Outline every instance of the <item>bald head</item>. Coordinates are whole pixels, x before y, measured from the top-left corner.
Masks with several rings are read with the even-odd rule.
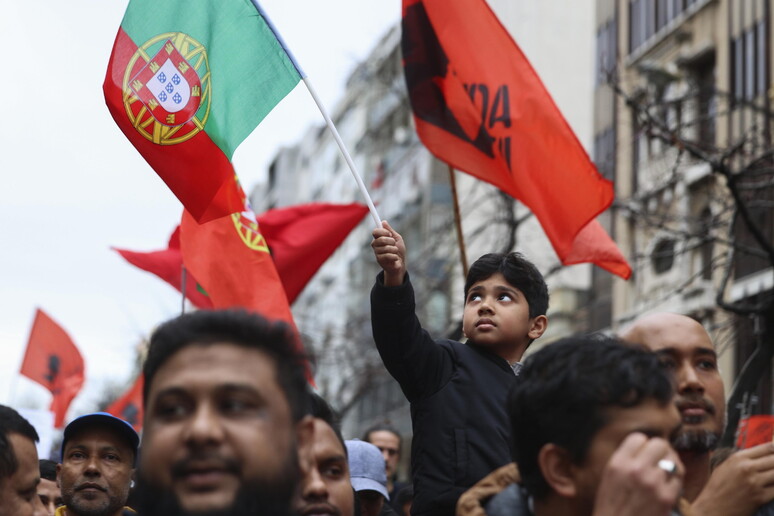
[[[683,430],[675,445],[677,451],[707,452],[715,446],[723,430],[725,422],[725,399],[724,386],[718,370],[717,357],[710,336],[700,323],[688,316],[672,313],[654,313],[639,318],[619,336],[622,340],[643,345],[658,354],[662,362],[674,373],[677,393],[675,402],[682,416]]]
[[[710,337],[700,323],[690,317],[680,314],[663,312],[645,315],[638,319],[619,336],[625,341],[644,345],[654,351],[662,348],[666,344],[674,340],[674,332],[686,333],[699,340],[704,340],[712,347]]]

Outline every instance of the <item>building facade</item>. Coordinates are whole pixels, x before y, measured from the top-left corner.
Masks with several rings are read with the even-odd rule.
[[[772,335],[770,308],[774,276],[772,255],[764,242],[774,242],[773,224],[770,99],[771,95],[771,0],[597,0],[593,156],[601,171],[615,181],[617,203],[605,222],[633,266],[634,274],[628,282],[594,275],[595,327],[618,329],[647,311],[672,311],[691,315],[708,327],[720,354],[722,374],[729,389],[754,351]],[[771,354],[756,359],[766,369],[754,395],[745,398],[745,411],[771,413]],[[751,232],[744,220],[747,216],[756,226]]]

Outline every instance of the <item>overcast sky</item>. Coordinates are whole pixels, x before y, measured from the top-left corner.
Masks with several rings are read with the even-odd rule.
[[[2,110],[0,117],[0,284],[2,288],[0,299],[0,403],[46,409],[51,397],[42,387],[17,375],[36,307],[40,307],[63,326],[77,344],[86,361],[87,385],[71,406],[70,416],[93,409],[105,385],[129,380],[135,348],[156,324],[180,313],[180,296],[169,285],[127,264],[109,246],[141,251],[162,249],[180,217],[181,205],[117,128],[104,104],[102,85],[111,48],[128,1],[86,0],[53,1],[1,0],[0,5],[0,46],[4,54],[0,95]],[[272,19],[330,111],[341,96],[346,76],[401,14],[399,0],[261,0],[261,4]],[[262,178],[266,166],[279,146],[295,142],[309,125],[322,120],[303,85],[297,87],[237,150],[234,157],[235,168],[248,191]]]

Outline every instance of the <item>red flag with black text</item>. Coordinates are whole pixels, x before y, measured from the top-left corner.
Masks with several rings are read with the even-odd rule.
[[[484,0],[403,0],[403,22],[402,47],[406,81],[418,135],[425,146],[439,159],[460,170],[492,184],[526,205],[537,218],[563,265],[590,262],[624,278],[630,277],[631,269],[618,248],[595,218],[611,204],[614,196],[612,184],[600,175],[523,53]]]
[[[63,426],[67,410],[72,400],[82,388],[85,376],[84,361],[78,349],[68,334],[41,309],[37,309],[21,368],[20,373],[43,386],[51,392],[53,397],[50,409],[54,414],[54,422],[56,429]]]
[[[143,416],[143,408],[142,397],[144,381],[144,374],[139,374],[128,390],[119,398],[110,405],[105,411],[128,422],[139,432],[142,428]]]

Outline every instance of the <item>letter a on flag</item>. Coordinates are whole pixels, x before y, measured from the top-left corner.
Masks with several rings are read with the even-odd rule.
[[[48,389],[52,393],[53,398],[50,409],[55,415],[55,427],[59,428],[63,426],[67,410],[72,400],[79,392],[84,382],[84,364],[81,354],[70,337],[57,323],[41,310],[37,309],[20,373]]]
[[[248,0],[131,0],[118,31],[103,87],[106,102],[112,116],[121,130],[197,221],[203,222],[242,211],[240,194],[231,160],[235,149],[302,78],[303,74],[283,45],[263,11]]]
[[[621,277],[628,278],[632,271],[622,254],[595,218],[611,204],[614,195],[612,185],[599,174],[524,55],[484,0],[403,0],[403,23],[402,46],[406,80],[418,134],[425,146],[439,159],[460,170],[492,184],[522,202],[534,213],[563,264],[592,262]]]

